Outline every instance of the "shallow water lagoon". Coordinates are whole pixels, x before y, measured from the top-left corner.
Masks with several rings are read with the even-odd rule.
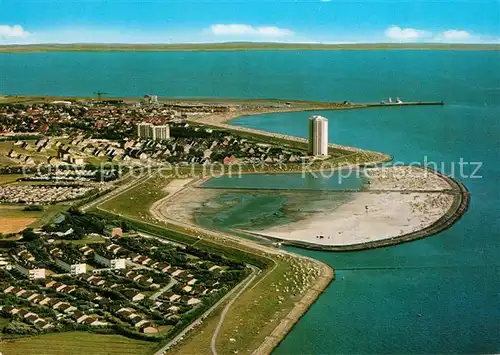
[[[240,176],[224,176],[213,178],[204,183],[203,187],[209,188],[240,189],[279,190],[311,190],[342,191],[358,191],[362,189],[366,181],[362,174],[354,170],[352,172],[342,171],[309,172],[305,166],[303,173],[254,174],[244,174]]]
[[[307,219],[312,215],[337,208],[351,199],[350,192],[306,191],[280,191],[276,190],[270,191],[262,190],[256,191],[234,190],[228,191],[220,190],[216,197],[204,202],[194,212],[195,221],[203,226],[224,229],[242,229],[255,231]]]

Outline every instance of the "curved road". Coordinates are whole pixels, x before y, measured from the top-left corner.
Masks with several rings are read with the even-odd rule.
[[[168,350],[182,339],[185,335],[188,332],[201,323],[203,319],[204,319],[217,308],[237,290],[240,286],[244,284],[242,288],[230,303],[225,308],[223,314],[227,313],[228,308],[241,294],[246,288],[256,277],[257,273],[260,269],[252,266],[248,266],[252,269],[252,273],[245,278],[239,285],[235,287],[231,290],[223,297],[205,312],[197,319],[194,321],[175,337],[160,349],[156,351],[154,355],[163,355]],[[214,343],[216,341],[212,340]],[[218,323],[222,323],[221,321]]]
[[[224,321],[226,315],[232,305],[240,296],[245,290],[253,281],[257,277],[256,272],[258,269],[250,265],[253,271],[249,280],[244,285],[231,301],[225,306],[221,314],[220,319],[212,336],[211,341],[211,350],[213,355],[217,355],[216,346],[216,342],[217,336],[219,332]]]

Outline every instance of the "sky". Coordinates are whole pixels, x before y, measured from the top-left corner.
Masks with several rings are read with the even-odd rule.
[[[57,43],[198,43],[239,41],[321,43],[383,43],[436,42],[459,43],[500,43],[500,0],[239,0],[4,0],[0,0],[0,44]]]

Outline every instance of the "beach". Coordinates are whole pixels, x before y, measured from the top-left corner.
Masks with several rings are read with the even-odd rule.
[[[364,175],[368,182],[363,191],[350,194],[352,199],[337,208],[329,210],[318,208],[305,219],[291,223],[260,230],[254,234],[280,239],[284,241],[306,243],[321,246],[348,246],[374,242],[401,237],[424,230],[438,221],[453,208],[460,192],[453,189],[447,179],[431,170],[409,166],[389,167],[364,169]]]
[[[176,186],[175,198],[168,199],[161,205],[162,213],[177,221],[185,223],[196,223],[196,217],[201,211],[205,218],[218,218],[218,213],[253,198],[273,197],[285,201],[281,209],[284,213],[279,223],[271,221],[281,212],[266,212],[262,210],[247,216],[246,227],[236,226],[237,230],[264,237],[289,243],[329,248],[330,247],[348,248],[355,245],[362,248],[365,243],[367,248],[375,243],[392,239],[397,243],[397,238],[420,233],[453,214],[460,204],[461,192],[449,179],[436,172],[418,167],[404,166],[371,168],[362,170],[366,183],[360,191],[283,191],[268,189],[249,191],[234,189],[223,189],[201,188],[196,184],[188,184],[184,181],[172,181],[168,186]],[[252,223],[269,217],[269,223],[259,227]],[[241,200],[240,193],[247,197]],[[283,218],[289,220],[283,223]],[[234,202],[221,202],[229,200]]]
[[[423,193],[413,192],[409,193],[389,192],[372,193],[368,192],[353,193],[354,199],[331,211],[317,211],[304,220],[259,231],[258,234],[288,241],[297,241],[323,245],[341,245],[345,246],[396,237],[409,233],[415,232],[430,225],[439,219],[452,205],[454,196],[447,193]]]

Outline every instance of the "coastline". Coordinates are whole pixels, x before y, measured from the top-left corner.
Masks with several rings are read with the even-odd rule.
[[[319,247],[307,243],[293,242],[282,242],[283,244],[296,246],[308,249],[335,251],[349,251],[375,248],[403,243],[430,236],[450,227],[459,220],[466,211],[469,203],[469,193],[464,185],[458,181],[441,173],[432,170],[431,173],[444,180],[456,194],[453,205],[438,221],[423,229],[397,237],[365,243],[340,247]],[[282,341],[294,326],[314,303],[335,278],[335,271],[329,266],[320,261],[285,251],[275,249],[275,253],[284,253],[295,258],[306,258],[320,267],[321,272],[312,285],[308,289],[302,297],[272,331],[252,354],[258,355],[263,354],[270,354]],[[165,207],[170,199],[175,196],[175,200],[179,200],[179,195],[193,193],[192,189],[203,183],[206,179],[192,180],[187,184],[182,185],[181,189],[176,189],[174,193],[156,202],[151,208],[150,213],[156,218],[166,223],[172,223],[177,225],[215,235],[222,239],[229,238],[237,243],[259,250],[270,249],[252,241],[236,237],[224,232],[219,232],[197,225],[191,220],[186,223],[176,220],[172,220],[169,216],[170,214]],[[429,186],[425,185],[421,189],[429,189]],[[373,193],[377,193],[377,187]]]
[[[469,202],[469,194],[466,187],[457,180],[430,169],[425,169],[418,167],[388,167],[367,169],[373,176],[377,170],[382,174],[389,174],[390,179],[384,182],[384,177],[370,180],[368,186],[359,191],[343,190],[324,191],[323,202],[319,203],[312,197],[305,201],[303,196],[308,194],[307,190],[262,190],[271,193],[278,193],[288,198],[295,221],[256,231],[239,228],[231,229],[236,233],[243,233],[252,237],[292,246],[315,250],[330,251],[346,251],[370,249],[403,243],[427,237],[445,230],[458,221],[467,210]],[[208,178],[195,181],[177,194],[175,199],[161,201],[162,214],[179,223],[196,224],[192,214],[206,202],[227,191],[257,193],[259,189],[218,188],[200,187]],[[351,194],[354,198],[339,206],[335,194]],[[325,237],[318,240],[318,234]],[[365,205],[370,207],[365,212]],[[381,228],[374,228],[378,224]]]
[[[317,50],[328,51],[351,50],[499,50],[500,48],[497,44],[478,44],[444,43],[407,43],[403,44],[399,43],[369,43],[335,44],[307,43],[251,42],[219,42],[217,43],[202,43],[150,44],[106,43],[80,43],[58,44],[53,43],[37,44],[13,45],[4,45],[0,46],[0,53],[58,52],[76,52],[80,51],[97,52],[136,52],[151,51],[155,52],[178,51],[252,51],[259,50],[263,51],[276,50],[284,51],[297,50]]]
[[[292,329],[306,313],[309,309],[318,299],[327,288],[335,279],[335,271],[328,265],[312,258],[307,258],[310,260],[318,264],[321,268],[321,273],[316,282],[306,293],[302,298],[288,314],[278,325],[265,340],[252,354],[257,355],[271,354],[274,349],[280,344]]]
[[[252,250],[280,255],[287,255],[299,259],[307,259],[320,267],[321,272],[312,286],[308,288],[300,300],[280,322],[255,351],[254,354],[266,354],[271,352],[285,337],[292,328],[300,319],[334,279],[334,270],[320,261],[285,251],[263,246],[249,240],[245,240],[229,234],[211,230],[195,225],[172,220],[158,211],[163,203],[179,193],[184,192],[195,182],[190,181],[168,191],[170,195],[156,202],[150,209],[151,214],[168,225],[169,224],[189,230],[211,236],[208,240],[219,240],[219,244],[225,244],[226,239],[231,241],[235,244]],[[207,116],[215,119],[216,122],[208,123],[203,118],[190,121],[205,124],[219,125],[227,129],[244,131],[243,128],[225,123],[236,117],[247,114],[259,114],[266,113],[261,110],[249,111],[231,112],[228,116],[216,115]],[[334,144],[330,144],[331,148],[349,151],[354,154],[361,153],[373,153],[377,159],[370,163],[351,164],[346,166],[357,166],[380,163],[392,159],[388,155],[376,152],[372,152],[353,147],[347,147]],[[464,185],[464,192],[462,200],[453,215],[456,219],[450,223],[451,219],[443,222],[441,226],[451,226],[467,210],[469,195]],[[278,137],[285,140],[298,142],[304,144],[306,139],[284,135],[279,135],[258,130],[252,130],[246,132],[274,138]],[[336,109],[332,107],[312,108],[296,107],[280,109],[268,108],[266,112],[283,112],[316,110],[321,109],[326,110]],[[363,108],[368,106],[339,107],[338,109],[350,109]],[[379,246],[373,246],[363,243],[361,249],[350,249],[355,250],[365,249]],[[305,248],[310,248],[306,245],[296,245]],[[418,239],[414,236],[407,241]],[[398,244],[392,242],[386,245]]]
[[[276,133],[269,132],[230,124],[231,121],[242,116],[248,116],[263,115],[273,113],[303,112],[312,111],[345,110],[350,110],[374,107],[367,104],[349,104],[347,105],[336,103],[330,104],[318,104],[307,107],[300,106],[288,107],[259,107],[251,109],[245,109],[238,111],[233,111],[222,114],[216,114],[198,117],[189,119],[191,122],[210,126],[220,129],[235,131],[240,133],[246,133],[258,136],[298,143],[305,147],[307,143],[307,139],[299,137]],[[386,162],[392,160],[391,156],[387,154],[344,145],[340,145],[335,143],[328,143],[329,149],[338,150],[351,153],[364,153],[374,155],[377,162]]]
[[[455,199],[450,207],[441,217],[431,224],[421,229],[398,236],[394,237],[353,244],[341,245],[323,245],[295,240],[287,240],[274,236],[246,230],[244,232],[279,242],[285,245],[320,251],[333,251],[337,252],[356,251],[378,248],[401,244],[428,237],[439,233],[449,228],[461,219],[468,209],[470,200],[470,194],[466,186],[457,180],[436,171],[432,172],[444,179],[451,185],[454,192]]]
[[[193,230],[219,240],[230,240],[236,244],[271,255],[280,255],[308,261],[316,265],[320,268],[320,273],[313,285],[305,293],[289,312],[286,317],[282,318],[278,324],[270,334],[266,336],[264,341],[252,354],[270,354],[275,347],[282,341],[291,329],[307,311],[334,279],[334,270],[328,265],[318,260],[308,257],[256,243],[250,240],[240,238],[230,234],[213,230],[194,224],[172,220],[165,212],[163,205],[167,204],[169,200],[173,198],[177,199],[178,195],[184,193],[191,187],[202,183],[204,179],[198,180],[191,180],[188,184],[184,184],[181,188],[173,190],[173,193],[155,202],[150,209],[150,214],[158,220],[167,224],[173,224],[183,228]]]

